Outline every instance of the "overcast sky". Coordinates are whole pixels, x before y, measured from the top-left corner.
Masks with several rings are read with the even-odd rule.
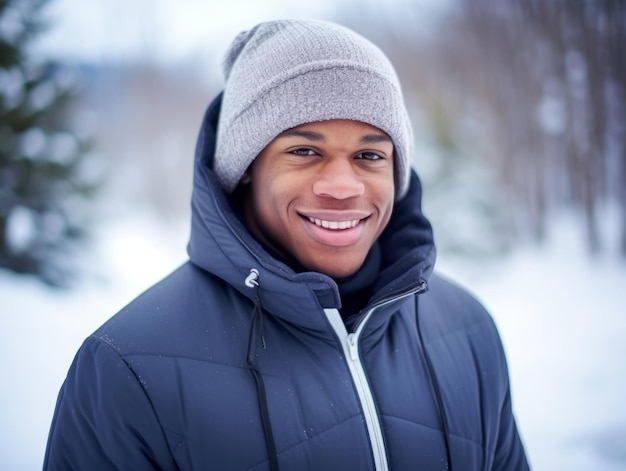
[[[45,9],[52,28],[42,37],[41,48],[46,53],[67,58],[93,61],[134,59],[140,56],[147,56],[157,60],[184,59],[202,54],[207,49],[225,50],[230,41],[239,32],[250,28],[259,22],[277,18],[305,17],[330,19],[332,9],[330,0],[302,0],[297,2],[284,0],[224,0],[115,0],[95,1],[73,0],[52,0]]]
[[[51,0],[45,9],[51,28],[42,38],[40,46],[44,53],[63,58],[93,61],[112,60],[132,60],[142,56],[157,61],[184,60],[201,57],[209,51],[224,51],[237,33],[249,29],[260,22],[278,18],[303,18],[336,19],[339,11],[343,11],[343,15],[359,15],[361,10],[369,9],[380,22],[391,22],[394,28],[407,28],[413,31],[428,27],[431,13],[441,10],[454,3],[454,0],[345,0],[341,2],[329,0],[89,0]]]

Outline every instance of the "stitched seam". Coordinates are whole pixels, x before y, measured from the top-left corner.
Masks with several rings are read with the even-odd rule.
[[[440,432],[442,432],[442,430],[436,427],[434,427],[410,420],[405,418],[395,416],[393,415],[385,414],[382,416],[405,422],[421,427]],[[450,435],[463,440],[474,444],[484,450],[484,445],[474,440],[460,435],[456,433],[450,432]]]

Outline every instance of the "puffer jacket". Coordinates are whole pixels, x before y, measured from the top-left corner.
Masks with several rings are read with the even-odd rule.
[[[189,261],[115,315],[84,342],[76,356],[60,392],[49,437],[44,466],[46,470],[418,470],[525,470],[528,466],[512,412],[507,366],[498,333],[488,313],[465,291],[432,272],[435,252],[431,228],[421,212],[421,187],[413,173],[409,195],[395,204],[393,217],[379,240],[383,263],[368,306],[344,322],[339,314],[340,299],[336,282],[321,273],[297,273],[267,253],[243,226],[210,170],[220,101],[218,96],[205,115],[196,152]]]

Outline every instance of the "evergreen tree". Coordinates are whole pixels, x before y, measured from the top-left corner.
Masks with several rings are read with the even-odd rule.
[[[39,60],[32,50],[33,42],[44,30],[43,9],[48,0],[0,0],[0,267],[16,273],[31,274],[53,286],[67,286],[75,269],[76,251],[85,239],[87,199],[94,191],[95,185],[85,181],[88,159],[86,140],[69,129],[69,107],[75,94],[76,86],[66,68],[47,60]]]

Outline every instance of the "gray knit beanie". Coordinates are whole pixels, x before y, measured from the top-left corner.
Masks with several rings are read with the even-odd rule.
[[[335,119],[348,119],[367,123],[387,133],[394,143],[395,157],[395,199],[403,198],[408,188],[412,132],[399,81],[391,63],[381,50],[363,37],[339,25],[319,20],[279,20],[259,24],[251,30],[239,34],[233,42],[224,60],[226,82],[218,126],[214,170],[226,192],[232,192],[249,166],[260,152],[281,132],[305,123]]]

